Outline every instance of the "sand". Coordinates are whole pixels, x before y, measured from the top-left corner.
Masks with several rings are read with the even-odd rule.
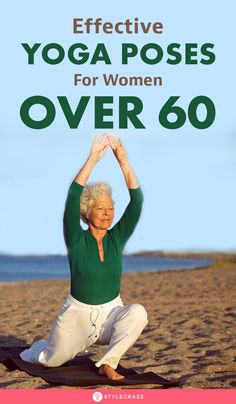
[[[121,294],[124,304],[135,303],[140,303],[144,305],[148,313],[149,323],[137,341],[122,358],[120,363],[125,367],[132,367],[140,372],[153,371],[167,378],[182,378],[180,389],[195,389],[236,388],[236,255],[217,254],[206,257],[212,257],[217,261],[212,266],[200,269],[124,274],[122,280]],[[69,280],[47,280],[43,281],[31,281],[12,283],[0,283],[0,313],[1,323],[0,346],[21,346],[25,344],[30,344],[39,339],[48,337],[53,322],[66,296],[69,292]],[[12,372],[7,371],[4,366],[0,363],[0,389],[55,389],[40,378],[30,376],[23,372],[17,370]],[[97,360],[106,347],[93,345],[89,349],[89,354],[93,353],[92,359]],[[138,388],[157,388],[157,386],[147,385]],[[58,386],[62,389],[70,389],[74,387]]]

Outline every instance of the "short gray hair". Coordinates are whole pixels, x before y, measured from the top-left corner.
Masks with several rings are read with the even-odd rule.
[[[80,216],[84,223],[88,224],[89,212],[90,208],[95,201],[101,197],[105,195],[110,197],[112,199],[112,189],[111,189],[110,185],[104,182],[99,182],[95,183],[90,183],[85,186],[80,199]],[[113,206],[114,205],[114,201],[112,200]]]

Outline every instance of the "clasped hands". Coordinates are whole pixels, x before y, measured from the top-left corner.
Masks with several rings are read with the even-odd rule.
[[[102,134],[101,136],[95,137],[92,145],[90,153],[90,157],[96,159],[94,160],[99,161],[105,154],[108,150],[110,148],[111,148],[116,158],[120,164],[124,164],[124,163],[128,162],[128,156],[125,148],[122,144],[119,138],[113,136],[108,134]]]

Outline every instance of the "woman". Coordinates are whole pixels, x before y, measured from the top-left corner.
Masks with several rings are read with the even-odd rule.
[[[116,371],[120,358],[135,342],[148,322],[145,308],[139,304],[124,305],[120,297],[120,286],[122,270],[122,254],[125,244],[132,234],[141,214],[143,196],[137,180],[128,160],[126,150],[119,140],[109,135],[102,135],[93,142],[87,161],[76,176],[69,189],[64,214],[64,235],[67,248],[71,274],[71,290],[63,305],[50,333],[48,341],[40,340],[34,343],[30,348],[23,351],[20,355],[22,359],[28,362],[37,362],[49,367],[56,367],[72,359],[79,353],[95,343],[108,346],[104,356],[95,364],[99,369],[99,373],[105,375],[110,379],[117,380],[125,378]],[[111,190],[109,186],[103,183],[93,184],[85,186],[94,167],[110,147],[114,154],[124,175],[130,196],[130,201],[122,217],[112,229],[108,230],[112,223],[114,216],[114,203],[111,196]],[[89,225],[86,231],[80,226],[80,216]]]

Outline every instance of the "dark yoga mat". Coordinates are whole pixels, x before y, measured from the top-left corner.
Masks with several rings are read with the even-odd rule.
[[[93,361],[85,355],[81,355],[77,356],[72,360],[58,367],[54,367],[48,368],[42,365],[29,363],[22,360],[19,355],[21,351],[29,347],[23,347],[4,347],[0,348],[0,362],[4,364],[9,371],[18,369],[24,371],[30,375],[40,377],[48,383],[56,385],[79,386],[107,385],[118,386],[133,385],[152,384],[156,384],[166,388],[179,386],[180,382],[180,379],[170,381],[152,372],[138,373],[133,368],[125,368],[118,364],[117,371],[126,377],[119,381],[110,380],[105,376],[99,375],[98,370]]]

